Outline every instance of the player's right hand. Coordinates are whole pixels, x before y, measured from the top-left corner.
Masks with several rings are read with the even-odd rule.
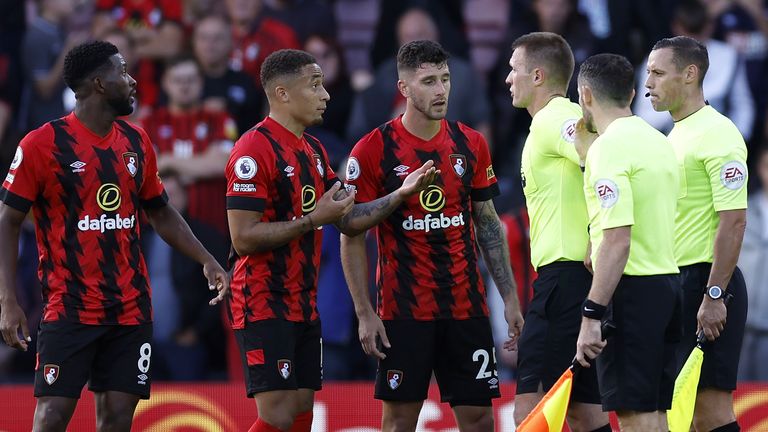
[[[359,329],[358,327],[359,338],[364,352],[368,355],[373,356],[381,360],[386,358],[386,354],[383,353],[379,346],[377,346],[377,341],[380,340],[384,348],[391,348],[382,320],[374,313],[370,313],[363,317],[359,317]]]
[[[592,144],[598,136],[598,134],[588,131],[584,119],[582,118],[576,122],[574,135],[575,139],[574,143],[576,151],[582,161],[586,161],[586,156],[589,149]]]
[[[318,226],[337,222],[351,210],[354,204],[355,195],[355,191],[348,193],[347,196],[339,200],[334,199],[334,195],[342,188],[341,182],[337,182],[329,189],[328,189],[318,201],[315,210],[310,214],[314,225]]]
[[[422,191],[435,182],[436,178],[440,174],[440,170],[436,170],[433,160],[429,160],[416,170],[408,175],[403,182],[400,188],[400,192],[404,198]]]
[[[5,303],[0,306],[0,329],[4,342],[9,346],[26,352],[28,348],[28,342],[31,342],[26,318],[24,313],[20,306],[14,301],[9,303]],[[19,331],[21,331],[23,338],[19,338]]]

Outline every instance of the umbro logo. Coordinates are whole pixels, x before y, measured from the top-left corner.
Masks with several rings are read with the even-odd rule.
[[[84,172],[84,167],[86,163],[79,160],[76,161],[70,164],[71,169],[72,167],[72,172],[75,173]]]
[[[296,169],[294,167],[289,165],[284,169],[284,173],[285,171],[287,177],[291,177],[294,176],[294,172],[292,172]]]
[[[397,172],[396,176],[404,176],[409,174],[408,169],[409,171],[410,167],[405,165],[400,165],[396,167],[393,170]]]

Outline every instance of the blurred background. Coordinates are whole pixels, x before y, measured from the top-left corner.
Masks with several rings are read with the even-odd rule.
[[[268,54],[282,48],[302,48],[316,57],[331,96],[323,125],[308,130],[325,144],[333,166],[341,167],[351,148],[366,132],[404,111],[405,101],[396,90],[395,55],[400,44],[419,39],[438,40],[451,54],[452,83],[448,117],[480,130],[489,142],[502,194],[495,202],[506,228],[521,301],[526,307],[535,273],[529,264],[528,223],[519,177],[519,158],[530,121],[527,111],[513,108],[505,83],[512,40],[530,31],[548,31],[562,34],[573,48],[577,65],[593,53],[610,52],[626,55],[637,68],[637,93],[642,96],[647,54],[656,40],[673,35],[690,35],[707,44],[711,65],[703,87],[708,102],[733,120],[747,141],[750,154],[750,209],[740,264],[748,283],[750,306],[739,377],[745,381],[768,381],[768,188],[768,130],[765,126],[768,97],[768,0],[113,0],[0,0],[0,175],[4,176],[22,135],[72,110],[75,97],[62,80],[63,59],[68,49],[88,39],[105,39],[118,46],[138,84],[137,107],[130,119],[144,127],[156,146],[158,165],[172,203],[182,212],[200,239],[224,263],[228,247],[223,169],[234,140],[267,114],[266,101],[259,80],[259,67]],[[156,309],[152,365],[154,381],[229,381],[240,385],[243,370],[222,310],[208,306],[206,284],[197,265],[176,253],[151,231],[143,236]],[[370,381],[376,364],[363,354],[357,340],[356,320],[339,261],[338,233],[330,225],[325,229],[318,304],[323,323],[324,381]],[[31,221],[22,231],[16,292],[33,331],[40,320],[41,298],[36,272],[37,252]],[[29,384],[33,381],[34,341],[29,352],[23,354],[0,344],[0,384]],[[634,100],[633,110],[664,133],[673,125],[668,113],[655,113],[645,98]],[[506,332],[501,301],[488,277],[492,317],[500,344]],[[502,381],[514,379],[515,355],[496,349]],[[573,82],[568,97],[578,100]]]

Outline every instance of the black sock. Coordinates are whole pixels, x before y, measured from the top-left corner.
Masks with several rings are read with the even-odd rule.
[[[612,432],[613,430],[610,424],[607,424],[594,430],[590,432]]]
[[[734,421],[734,422],[721,426],[712,430],[711,432],[740,432],[740,427],[737,421]]]

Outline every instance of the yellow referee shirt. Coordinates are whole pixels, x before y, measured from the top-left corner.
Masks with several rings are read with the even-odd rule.
[[[707,105],[684,119],[677,122],[669,135],[679,165],[680,175],[680,191],[677,205],[675,239],[675,257],[679,266],[713,261],[714,240],[719,221],[717,211],[747,209],[747,150],[742,136],[734,124],[726,117]]]
[[[596,256],[603,238],[603,230],[631,225],[631,242],[629,258],[624,271],[625,275],[653,275],[679,273],[674,258],[674,222],[679,180],[678,169],[672,149],[665,136],[637,116],[615,119],[592,145],[587,154],[584,189],[589,210],[593,265],[596,270],[601,265]]]
[[[579,167],[579,157],[574,146],[574,125],[582,115],[580,107],[564,97],[555,97],[533,117],[529,133],[523,149],[521,165],[521,173],[530,221],[531,261],[536,269],[556,261],[583,261],[588,243],[587,226],[588,222],[586,206],[583,193],[583,177]]]

